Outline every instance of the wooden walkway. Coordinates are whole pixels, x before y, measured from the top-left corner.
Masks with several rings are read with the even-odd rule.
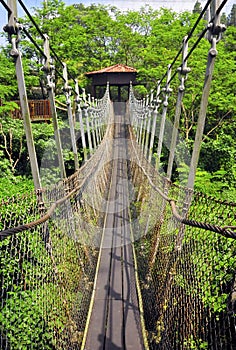
[[[115,132],[114,139],[114,159],[112,176],[106,216],[100,259],[99,268],[95,285],[95,293],[92,303],[92,310],[89,321],[89,326],[85,334],[85,342],[84,350],[116,350],[120,349],[129,350],[140,350],[144,348],[141,326],[140,314],[135,279],[133,256],[130,234],[131,231],[129,213],[129,199],[127,165],[127,148],[126,129],[123,116],[116,116]]]

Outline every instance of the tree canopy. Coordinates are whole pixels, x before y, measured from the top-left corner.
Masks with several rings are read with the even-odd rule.
[[[183,38],[194,24],[201,9],[200,2],[196,3],[193,13],[187,12],[179,13],[166,9],[154,10],[149,6],[145,5],[138,11],[121,12],[114,6],[93,5],[87,6],[80,4],[67,6],[60,0],[50,0],[40,8],[36,8],[33,18],[43,32],[49,36],[50,44],[62,61],[66,62],[71,76],[78,79],[81,87],[89,89],[90,82],[85,76],[86,72],[97,70],[118,63],[122,63],[137,68],[140,85],[136,89],[137,96],[143,97],[152,89],[156,89],[157,83],[179,50]],[[235,99],[236,83],[234,78],[236,42],[235,9],[235,4],[230,14],[226,19],[228,27],[221,40],[217,45],[218,53],[209,103],[208,112],[199,167],[199,172],[201,176],[196,183],[197,188],[208,191],[204,187],[204,175],[208,176],[212,185],[210,192],[226,193],[226,197],[233,199],[236,179],[235,158],[235,114],[236,110]],[[11,174],[15,175],[30,175],[29,167],[23,165],[27,157],[27,152],[21,122],[11,120],[10,111],[16,107],[13,101],[18,99],[17,87],[13,62],[7,47],[1,47],[0,52],[0,98],[1,102],[0,163],[2,176]],[[206,66],[206,59],[209,48],[209,42],[203,39],[188,60],[188,65],[191,69],[186,85],[186,93],[183,101],[180,130],[182,136],[191,151],[197,120],[197,116]],[[35,98],[35,91],[46,84],[43,77],[41,55],[30,41],[23,34],[21,44],[27,87],[29,98]],[[36,137],[36,147],[39,160],[49,138],[52,134],[52,129],[50,125],[39,126],[35,124],[34,129]],[[38,44],[42,46],[42,40],[28,18],[24,17],[19,21],[23,23],[25,29],[37,40]],[[179,83],[177,76],[172,83],[173,90],[168,113],[168,118],[172,121],[176,93]],[[196,33],[190,41],[190,46],[197,39],[199,34],[206,24],[205,20],[201,20]],[[61,78],[57,75],[57,96],[63,100],[60,82]],[[9,157],[9,149],[11,140],[13,146]]]

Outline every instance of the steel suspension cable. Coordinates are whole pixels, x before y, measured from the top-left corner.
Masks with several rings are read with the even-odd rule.
[[[210,21],[211,22],[213,22],[215,18],[219,15],[221,11],[226,4],[228,0],[223,0],[221,4],[219,5],[218,9],[217,9],[215,14]]]
[[[44,34],[41,29],[40,29],[38,25],[30,13],[27,8],[24,4],[22,0],[18,0],[21,6],[31,21],[34,25],[38,32],[44,41],[45,37]]]
[[[47,57],[44,52],[41,48],[36,41],[27,30],[23,27],[23,29],[22,29],[25,34],[38,50],[42,56],[46,59],[47,59]],[[54,55],[53,54],[53,58],[57,58],[55,59],[60,63],[62,67],[64,66],[63,63],[58,56],[55,51],[55,50],[50,47],[50,48]],[[55,70],[60,77],[61,77],[64,82],[65,80],[62,73],[56,68],[55,69]],[[45,40],[45,36],[43,36],[44,38]]]
[[[51,50],[53,54],[52,56],[59,62],[62,67],[64,67],[64,63],[62,61],[59,57],[55,50],[51,47],[51,44],[50,46],[50,50]],[[63,76],[59,71],[59,70],[55,68],[55,69],[57,73],[63,80],[65,83],[65,80]],[[68,77],[73,80],[73,81],[76,85],[76,81],[75,80],[69,72],[68,73]],[[75,94],[76,93],[75,89],[72,88],[72,90]]]
[[[19,2],[21,6],[33,24],[37,30],[43,40],[45,40],[45,36],[41,29],[40,29],[38,25],[30,13],[27,8],[24,4],[22,0],[19,0]],[[24,27],[23,31],[39,51],[42,55],[45,59],[46,57],[43,51],[37,43],[25,28]],[[62,67],[64,67],[64,65],[62,61],[59,57],[54,49],[50,46],[50,50],[51,50],[55,59],[59,62]],[[58,69],[57,72],[64,81],[63,75],[59,73]],[[0,0],[2,2],[5,0]],[[73,80],[75,83],[74,79]],[[71,76],[70,74],[69,76]]]
[[[212,0],[208,0],[208,1],[201,12],[196,21],[193,27],[187,36],[186,42],[187,41],[189,41],[203,16],[206,11]],[[198,45],[199,43],[205,35],[209,28],[208,29],[208,25],[201,33],[197,40],[189,51],[184,60],[182,64],[186,62],[189,58]],[[213,23],[216,17],[218,16],[228,0],[223,0],[222,2],[216,11],[215,15],[210,19],[209,23]],[[182,51],[183,45],[181,45],[181,47],[177,54],[170,65],[171,69],[175,63],[180,55]],[[169,83],[173,80],[177,73],[177,71],[176,70],[168,82]],[[160,80],[160,85],[167,75],[167,71],[162,77]],[[161,92],[156,96],[158,97],[161,93]]]
[[[200,21],[207,10],[209,6],[212,1],[213,0],[208,0],[206,4],[201,12],[198,17],[193,27],[190,31],[188,35],[187,36],[186,42],[187,41],[192,37],[192,36]]]
[[[12,11],[9,7],[4,0],[0,0],[0,2],[5,8],[8,12],[10,15],[12,12]]]
[[[222,235],[228,238],[231,238],[236,239],[236,226],[226,226],[222,227],[217,225],[205,222],[202,222],[186,218],[180,215],[177,209],[176,204],[176,200],[167,196],[162,190],[157,187],[148,173],[144,166],[143,166],[138,154],[137,149],[137,145],[135,146],[131,131],[130,132],[131,137],[130,137],[132,148],[134,151],[138,166],[139,166],[143,173],[146,177],[150,185],[153,189],[155,191],[166,201],[168,202],[171,208],[173,216],[177,221],[186,225],[203,229],[211,231]],[[232,203],[233,207],[236,204]]]
[[[190,56],[197,46],[200,41],[204,36],[208,30],[208,27],[206,27],[202,32],[200,36],[196,42],[190,50],[187,56],[185,57],[184,62],[186,62]],[[224,0],[218,8],[215,15],[210,19],[209,23],[213,23],[215,19],[219,14],[227,2],[229,0]]]
[[[212,0],[208,0],[208,1],[201,13],[198,17],[194,25],[191,30],[187,36],[186,42],[187,41],[192,37],[192,36],[199,23],[207,9]],[[183,46],[183,44],[182,44],[178,52],[170,65],[170,68],[172,68],[180,55],[181,55]],[[168,73],[165,73],[160,80],[160,85],[165,78],[167,74]],[[176,74],[176,72],[175,71],[173,78],[168,82],[171,82]]]
[[[62,73],[55,67],[55,70],[59,76],[60,76],[63,81],[63,82],[67,82],[66,81]],[[76,90],[75,89],[71,87],[71,89],[76,95]],[[60,61],[62,63],[62,67],[64,67],[63,63],[64,62]],[[76,81],[72,78],[74,82]]]
[[[36,41],[27,30],[23,27],[23,29],[22,29],[25,34],[34,45],[45,59],[47,59],[47,58],[44,52],[41,47],[40,47]]]
[[[186,41],[187,43],[192,36],[200,21],[204,15],[208,7],[212,1],[213,0],[208,0],[208,1],[199,15],[195,23],[187,36]],[[170,66],[171,69],[175,63],[182,52],[183,45],[182,43],[181,47],[173,60]],[[162,82],[166,75],[166,73],[163,78],[162,78],[160,82]],[[176,73],[176,71],[174,75],[175,77]],[[170,81],[171,82],[172,78]]]
[[[38,34],[40,35],[43,40],[45,40],[45,36],[44,34],[36,22],[33,17],[30,13],[25,5],[22,0],[19,0],[19,2],[22,8],[25,12],[26,14],[37,30]],[[23,29],[22,29],[25,34],[37,49],[44,58],[46,59],[48,57],[46,57],[44,52],[37,43],[36,41],[28,31],[28,30],[23,27]],[[64,66],[64,65],[62,61],[59,57],[54,49],[50,46],[50,48],[53,53],[54,58],[60,63],[63,68]],[[8,12],[9,15],[10,13],[11,15],[12,11],[10,8],[4,0],[0,0],[0,2]],[[68,72],[68,75],[71,80],[76,84],[76,82],[72,75]],[[56,70],[59,76],[64,80],[63,75],[57,70]],[[75,94],[77,92],[72,88],[72,90]]]
[[[56,52],[51,46],[50,44],[50,50],[51,50],[53,54],[55,59],[60,63],[63,68],[64,66],[64,65],[62,61],[59,57]]]
[[[183,64],[186,62],[198,45],[199,43],[205,35],[208,30],[208,27],[206,27],[202,32],[198,38],[197,40],[189,51],[182,63],[180,67],[182,68]],[[169,83],[171,83],[175,76],[176,76],[178,72],[176,69],[175,71],[171,77],[169,81]],[[182,51],[182,47],[184,46],[181,46],[181,53]]]
[[[181,66],[182,68],[182,66],[189,58],[198,45],[199,43],[205,35],[209,28],[208,29],[208,25],[202,32],[198,38],[197,40],[189,51],[185,58],[184,58],[183,62]],[[174,78],[177,73],[177,71],[175,71],[175,72],[171,78],[169,82],[171,82]],[[215,19],[216,15],[209,21],[209,23],[213,23],[214,19]],[[225,3],[228,1],[226,0],[223,2]],[[220,12],[221,11],[218,11],[218,15]],[[181,49],[182,51],[182,46]],[[223,9],[223,6],[222,7]]]

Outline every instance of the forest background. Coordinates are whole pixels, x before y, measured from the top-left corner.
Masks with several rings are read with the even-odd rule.
[[[153,10],[150,6],[145,6],[138,11],[122,12],[114,6],[90,5],[77,4],[70,6],[59,0],[49,0],[45,6],[35,9],[34,18],[43,32],[50,36],[50,45],[67,65],[71,76],[79,80],[79,86],[89,91],[91,82],[85,77],[85,73],[119,63],[134,67],[138,72],[139,85],[135,89],[136,97],[143,98],[152,89],[156,89],[157,83],[179,50],[183,38],[194,24],[201,10],[201,4],[197,1],[192,12],[177,13],[168,9]],[[195,186],[196,190],[230,201],[236,201],[236,139],[235,135],[236,115],[235,93],[236,89],[235,67],[236,53],[236,5],[233,6],[229,15],[223,14],[221,20],[227,27],[222,39],[217,45],[218,52],[209,102],[206,122]],[[19,100],[17,84],[13,59],[10,55],[10,46],[1,46],[0,51],[0,189],[0,197],[7,197],[33,189],[33,184],[22,120],[12,119],[12,112],[18,107],[14,101]],[[191,71],[186,82],[186,91],[182,106],[180,133],[186,147],[191,154],[194,139],[208,52],[210,45],[205,38],[196,49],[188,62]],[[23,58],[28,97],[30,99],[47,98],[46,84],[42,68],[42,58],[29,41],[23,35],[20,45]],[[40,165],[45,152],[51,152],[52,157],[56,156],[53,141],[53,130],[52,123],[32,123],[37,157]],[[169,100],[168,119],[173,122],[176,93],[179,83],[177,76],[172,85],[173,91]],[[64,156],[68,176],[73,172],[73,154],[64,148]],[[60,76],[56,76],[56,97],[61,103],[65,102]],[[28,18],[24,17],[19,20],[33,37],[37,34],[30,24]],[[186,164],[174,168],[173,181],[178,181],[178,174],[187,173]],[[66,114],[62,111],[57,111],[61,129],[67,124]],[[194,42],[206,24],[204,18],[199,24],[198,29],[190,42]],[[166,167],[168,152],[165,148],[161,159],[163,170]],[[80,149],[80,162],[82,162],[82,149]],[[52,179],[54,171],[52,166],[51,173]],[[41,40],[37,39],[38,44],[42,45]]]

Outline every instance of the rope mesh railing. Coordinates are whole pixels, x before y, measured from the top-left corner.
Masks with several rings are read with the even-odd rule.
[[[133,139],[130,145],[133,158],[130,162],[130,169],[135,188],[137,188],[136,201],[132,208],[133,222],[133,231],[136,232],[135,245],[143,303],[146,328],[150,349],[235,349],[236,336],[235,327],[235,269],[236,265],[235,258],[236,248],[235,241],[217,233],[182,224],[175,220],[171,207],[165,199],[168,192],[168,197],[175,199],[177,211],[185,218],[188,207],[187,219],[211,223],[223,227],[235,227],[236,222],[234,210],[235,204],[217,200],[211,197],[174,185],[159,175],[155,169],[144,157],[142,151]],[[153,184],[161,191],[153,190]],[[187,204],[191,201],[191,205]]]
[[[76,241],[76,237],[68,236],[68,224],[65,223],[68,217],[67,208],[63,207],[53,222],[10,237],[1,242],[1,291],[2,295],[1,308],[1,349],[16,348],[32,348],[63,349],[69,345],[71,349],[78,348],[85,315],[79,309],[85,310],[89,299],[90,285],[96,257],[96,252],[92,247],[87,248],[81,243]]]
[[[79,349],[81,344],[89,306],[102,230],[103,208],[109,181],[112,149],[109,144],[113,131],[113,126],[110,120],[103,140],[94,155],[74,174],[69,178],[60,182],[56,186],[31,194],[1,202],[0,281],[1,288],[0,337],[0,349]],[[96,192],[96,197],[90,198],[92,187]],[[41,220],[40,224],[34,225],[34,220]],[[30,229],[24,226],[31,221]],[[48,219],[42,219],[50,212]]]
[[[193,149],[187,188],[172,184],[170,180],[172,174],[173,160],[180,164],[176,151],[179,123],[185,80],[188,73],[187,60],[206,33],[212,46],[210,53],[214,54],[214,50],[225,28],[217,20],[220,10],[225,6],[223,1],[214,16],[187,54],[187,44],[189,37],[185,37],[182,48],[183,52],[182,63],[178,72],[181,72],[175,112],[175,120],[170,129],[172,133],[168,159],[167,178],[162,177],[158,171],[160,167],[169,95],[171,91],[169,85],[178,71],[171,75],[170,64],[167,72],[158,83],[156,100],[152,94],[142,101],[136,100],[131,84],[129,105],[132,130],[130,127],[131,139],[130,143],[132,158],[130,162],[131,177],[137,191],[132,209],[135,245],[147,336],[150,349],[172,350],[203,349],[212,350],[235,349],[236,340],[235,299],[235,258],[236,248],[235,244],[236,230],[235,203],[229,203],[193,191],[193,187],[200,150],[200,146],[207,108],[207,99],[210,84],[204,85],[198,122],[198,130]],[[163,104],[162,113],[158,111],[162,102],[158,97],[161,93],[160,84],[167,75],[167,80]],[[158,143],[156,154],[153,149],[157,131],[159,131]],[[213,60],[208,55],[207,71],[214,66]],[[180,50],[173,62],[177,61]],[[186,160],[188,155],[187,149],[185,154]],[[155,160],[155,167],[151,164]]]
[[[1,218],[2,225],[1,237],[6,238],[1,241],[1,288],[2,292],[1,319],[1,349],[14,348],[16,344],[33,348],[41,347],[51,349],[78,348],[82,338],[93,282],[97,253],[101,234],[98,221],[102,219],[98,214],[104,205],[104,197],[109,181],[110,167],[112,156],[112,124],[110,124],[104,139],[91,159],[77,172],[68,179],[38,194],[43,199],[42,203],[30,195],[2,203]],[[226,227],[235,227],[235,216],[231,208],[236,205],[218,200],[172,184],[160,175],[144,156],[142,149],[136,142],[131,133],[129,168],[132,181],[136,191],[134,203],[131,207],[134,237],[149,345],[151,349],[226,349],[231,349],[235,339],[234,299],[235,275],[235,249],[233,241],[217,233],[183,225],[174,218],[169,198],[173,199],[179,216],[184,217],[191,198],[187,220],[205,221],[207,216],[209,223]],[[27,231],[11,232],[9,228],[28,221],[42,218],[52,205],[59,202],[47,221]]]
[[[105,128],[110,111],[108,107],[109,89],[102,100],[91,103],[84,95],[81,102],[77,90],[78,109],[82,137],[85,129],[88,135],[88,144],[92,157],[74,174],[56,185],[22,197],[16,197],[0,203],[1,230],[0,235],[0,274],[1,296],[0,327],[0,349],[79,349],[82,341],[91,294],[102,232],[101,228],[112,164],[113,132],[112,121],[108,119],[108,127],[104,138]],[[235,267],[235,241],[228,237],[235,238],[236,219],[233,210],[235,204],[217,200],[189,189],[174,185],[168,180],[161,176],[146,158],[151,160],[154,136],[148,135],[151,131],[151,123],[156,119],[159,91],[154,99],[138,101],[131,92],[131,120],[136,134],[137,144],[131,132],[129,168],[134,200],[131,205],[132,225],[147,336],[150,349],[195,349],[234,350],[236,342],[235,301],[236,296]],[[208,30],[214,40],[219,39],[214,30],[215,20],[227,0],[224,0],[212,19],[183,60],[180,67],[184,76],[188,73],[185,63]],[[167,75],[166,94],[170,92],[168,85],[173,79],[177,71],[171,76],[170,71],[196,28],[210,2],[209,0],[165,75],[160,80],[159,85]],[[50,59],[24,27],[24,32],[44,58]],[[42,38],[47,40],[23,3],[19,1]],[[64,67],[63,63],[55,51],[51,48],[55,60]],[[87,161],[87,146],[84,137],[83,150]],[[10,15],[11,9],[1,0],[2,4]],[[65,77],[56,69],[57,74],[67,83]],[[168,106],[167,97],[163,107]],[[15,22],[13,29],[19,29]],[[13,28],[7,28],[10,35]],[[219,27],[220,34],[225,28]],[[86,123],[84,127],[82,113]]]

